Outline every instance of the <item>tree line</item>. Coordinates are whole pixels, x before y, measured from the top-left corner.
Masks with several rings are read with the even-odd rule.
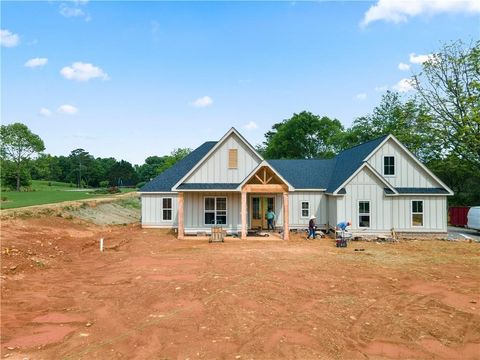
[[[455,196],[448,199],[450,204],[473,205],[480,205],[480,41],[468,45],[460,41],[455,41],[444,45],[422,65],[422,70],[410,79],[413,96],[403,96],[397,92],[387,91],[370,114],[357,118],[349,128],[345,128],[339,120],[313,114],[305,111],[274,125],[265,135],[265,141],[256,148],[268,159],[277,158],[283,159],[306,158],[330,158],[345,149],[387,134],[393,134],[418,158],[455,192]]]
[[[370,114],[358,118],[346,129],[339,120],[317,115],[304,111],[273,125],[265,135],[265,141],[257,146],[257,150],[267,159],[331,158],[343,150],[386,134],[393,134],[415,155],[455,192],[455,196],[449,199],[449,204],[476,205],[480,204],[480,41],[470,44],[457,41],[444,45],[422,65],[422,70],[410,79],[413,95],[407,96],[388,90]],[[2,163],[1,183],[3,188],[8,186],[18,190],[29,185],[30,179],[37,179],[67,182],[79,187],[118,186],[140,186],[165,170],[190,153],[190,149],[182,148],[176,149],[169,155],[147,157],[143,165],[134,165],[124,160],[117,161],[113,158],[96,158],[83,149],[75,149],[67,156],[54,156],[43,153],[45,147],[42,140],[24,125],[17,123],[1,127],[0,135],[1,139],[0,156]]]
[[[191,150],[186,148],[175,149],[171,154],[162,156],[149,156],[142,165],[133,165],[125,160],[117,161],[114,157],[105,158],[95,157],[83,149],[75,149],[67,156],[56,156],[43,153],[45,147],[43,142],[39,136],[31,132],[26,125],[18,123],[1,126],[1,137],[2,143],[0,155],[2,164],[1,181],[2,189],[28,190],[32,180],[43,180],[63,182],[79,188],[92,187],[140,187],[148,181],[174,164],[179,160],[188,155]]]

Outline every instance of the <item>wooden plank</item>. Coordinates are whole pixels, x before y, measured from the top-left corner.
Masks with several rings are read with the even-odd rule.
[[[288,187],[286,185],[276,184],[248,184],[243,187],[242,191],[248,192],[251,193],[283,193],[287,191],[288,191]]]
[[[273,177],[271,176],[267,179],[266,184],[270,183],[270,181],[271,181]]]
[[[179,191],[178,196],[178,239],[183,239],[184,237],[184,193]]]
[[[228,165],[229,169],[237,169],[238,167],[238,150],[236,149],[229,149],[229,161]]]
[[[246,239],[247,237],[247,192],[243,191],[242,190],[241,197],[241,239]]]
[[[283,210],[284,220],[283,218],[284,224],[284,237],[283,235],[284,240],[289,240],[289,197],[288,192],[284,192],[283,195]]]
[[[255,176],[260,182],[261,183],[263,184],[263,180],[257,175],[259,174],[255,174]]]

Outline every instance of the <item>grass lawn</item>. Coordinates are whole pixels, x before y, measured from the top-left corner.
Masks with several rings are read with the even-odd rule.
[[[28,206],[55,203],[66,201],[72,201],[100,197],[114,196],[115,195],[101,194],[96,194],[90,193],[93,189],[78,190],[67,183],[56,182],[52,182],[50,187],[48,181],[33,180],[31,188],[35,191],[27,192],[16,192],[14,191],[2,192],[2,197],[7,196],[7,201],[0,202],[0,208],[3,209],[18,208]],[[132,189],[121,189],[122,193],[136,191],[136,189]]]

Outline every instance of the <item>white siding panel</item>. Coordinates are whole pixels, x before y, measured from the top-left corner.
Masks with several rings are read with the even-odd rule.
[[[441,187],[441,185],[424,170],[402,149],[392,140],[388,140],[383,146],[378,149],[368,161],[369,164],[372,165],[379,174],[383,175],[383,160],[384,156],[395,156],[395,176],[385,176],[385,178],[393,187]]]
[[[142,226],[176,227],[177,225],[178,204],[177,199],[177,195],[175,192],[170,194],[141,194],[141,205],[142,213],[141,217]],[[162,218],[162,199],[166,197],[172,199],[172,221],[164,221]]]
[[[223,226],[227,229],[238,231],[241,229],[241,218],[240,214],[241,202],[241,193],[221,192],[210,193],[188,192],[184,192],[184,214],[185,230],[198,231],[202,230],[203,231],[211,229],[211,225],[204,225],[204,198],[210,196],[214,197],[222,196],[227,197],[227,224]]]
[[[401,197],[392,197],[393,215],[393,227],[398,231],[425,232],[447,232],[447,204],[445,196],[403,196]],[[424,213],[423,217],[424,221],[423,227],[411,227],[411,204],[412,200],[421,200],[424,202],[423,207]]]
[[[328,200],[326,195],[321,192],[311,192],[313,191],[305,192],[300,191],[298,192],[289,192],[289,223],[291,228],[308,226],[309,218],[303,218],[301,215],[301,201],[308,201],[310,205],[310,215],[314,215],[317,217],[316,222],[318,224],[328,224],[327,202]]]
[[[227,138],[223,144],[212,153],[209,157],[185,182],[188,183],[240,183],[245,179],[260,162],[260,160],[254,152],[250,150],[246,144],[236,135],[232,134]],[[237,149],[238,159],[238,169],[228,169],[228,153],[229,149]]]
[[[392,217],[391,198],[384,196],[384,185],[369,169],[363,168],[345,187],[346,195],[337,198],[337,217],[336,222],[351,220],[352,224],[351,229],[355,231],[389,231],[392,226],[391,219]],[[366,230],[359,227],[359,214],[358,201],[370,201],[370,228]]]

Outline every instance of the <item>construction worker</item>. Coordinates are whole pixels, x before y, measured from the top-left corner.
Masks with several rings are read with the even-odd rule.
[[[309,232],[307,238],[306,238],[307,240],[311,238],[314,239],[316,238],[316,227],[315,220],[316,218],[313,214],[310,218],[309,223]]]

